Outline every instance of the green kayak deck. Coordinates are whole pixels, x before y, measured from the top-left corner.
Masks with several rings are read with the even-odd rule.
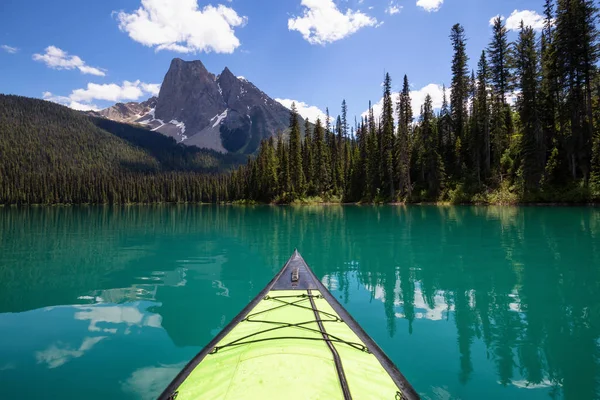
[[[259,295],[204,349],[192,360],[161,395],[161,399],[318,399],[417,399],[418,396],[393,364],[332,296],[315,276],[296,251],[283,268]]]

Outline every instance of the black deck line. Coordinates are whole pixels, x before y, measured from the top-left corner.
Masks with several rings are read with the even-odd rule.
[[[318,290],[340,317],[363,342],[380,363],[402,392],[403,399],[410,400],[420,400],[419,396],[406,379],[400,372],[394,364],[334,297],[316,276],[301,256],[296,250],[283,267],[258,295],[237,315],[233,318],[231,322],[192,359],[174,379],[158,398],[160,400],[169,400],[177,389],[195,368],[232,329],[239,324],[260,301],[272,290]],[[297,267],[299,271],[299,282],[292,282],[292,271]]]
[[[310,302],[317,322],[322,335],[333,356],[337,374],[342,390],[345,400],[351,400],[352,398],[341,360],[336,348],[330,340],[329,336],[326,331],[321,319],[319,312],[312,297],[309,297]],[[307,291],[310,296],[311,293],[310,288]]]

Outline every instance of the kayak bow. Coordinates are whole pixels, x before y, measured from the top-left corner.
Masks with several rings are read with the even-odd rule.
[[[348,399],[419,399],[418,395],[391,361],[314,275],[299,253],[296,250],[281,270],[265,288],[184,368],[159,397],[164,400],[211,399]]]

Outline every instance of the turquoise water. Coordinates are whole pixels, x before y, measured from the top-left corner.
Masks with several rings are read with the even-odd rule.
[[[0,209],[0,397],[29,399],[56,398],[119,399],[154,398],[189,360],[259,292],[297,247],[322,281],[392,359],[424,399],[587,399],[598,398],[600,325],[600,208],[444,207],[279,207],[150,206],[117,208],[99,207]]]

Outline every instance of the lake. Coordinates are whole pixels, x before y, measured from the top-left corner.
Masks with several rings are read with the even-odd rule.
[[[168,205],[158,206],[104,207],[0,208],[0,385],[4,398],[154,399],[183,366],[259,292],[297,248],[320,279],[390,357],[424,399],[597,399],[600,374],[600,208],[383,206],[256,207]]]

